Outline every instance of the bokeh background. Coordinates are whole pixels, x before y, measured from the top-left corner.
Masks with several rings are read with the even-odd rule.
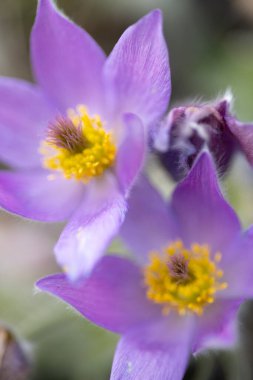
[[[234,111],[244,121],[253,121],[253,0],[117,0],[58,0],[58,4],[68,16],[89,31],[108,54],[126,27],[153,8],[160,7],[164,14],[164,32],[169,46],[173,89],[171,106],[190,99],[213,99],[230,87],[235,96]],[[63,226],[31,222],[0,212],[0,318],[2,326],[9,327],[17,336],[32,368],[29,378],[36,380],[105,380],[109,378],[112,359],[117,337],[90,324],[64,305],[47,295],[35,293],[33,285],[36,279],[58,270],[53,257],[53,246]],[[32,81],[32,75],[29,60],[29,37],[36,10],[36,0],[0,0],[0,75],[18,77]],[[250,301],[239,312],[240,340],[236,347],[202,353],[192,360],[186,378],[191,379],[252,379],[253,333],[253,308]],[[224,190],[239,214],[245,227],[253,222],[253,177],[252,172],[242,157],[237,157],[229,174],[223,184]],[[151,160],[149,170],[154,183],[158,184],[166,195],[170,193],[173,183],[156,162]],[[117,240],[113,245],[120,251],[125,250]],[[0,379],[7,380],[7,378],[0,368]],[[19,379],[16,374],[10,380]]]

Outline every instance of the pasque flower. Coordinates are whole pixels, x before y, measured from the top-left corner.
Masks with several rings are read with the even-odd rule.
[[[106,256],[101,259],[88,279],[74,285],[68,282],[64,274],[52,275],[40,280],[36,285],[42,290],[57,296],[71,305],[87,318],[98,325],[122,335],[116,351],[112,370],[111,379],[181,380],[185,371],[189,354],[207,344],[209,339],[225,339],[227,328],[233,320],[237,309],[242,300],[252,296],[252,275],[253,227],[242,233],[237,216],[223,197],[218,184],[216,172],[212,157],[205,151],[200,154],[186,178],[176,187],[169,205],[165,204],[161,197],[145,179],[139,181],[131,197],[128,215],[122,228],[122,234],[135,254],[136,261],[116,256]]]
[[[111,238],[117,231],[124,218],[128,193],[143,163],[146,147],[146,136],[165,111],[170,97],[170,75],[167,49],[162,32],[161,14],[159,10],[152,11],[124,32],[108,58],[88,34],[65,17],[55,6],[52,0],[39,0],[37,14],[31,37],[31,51],[32,65],[38,85],[15,79],[0,78],[0,126],[1,130],[0,159],[13,169],[0,172],[0,205],[8,211],[31,219],[48,222],[69,221],[55,248],[58,262],[67,272],[72,279],[89,272]]]
[[[209,102],[192,102],[187,105],[173,108],[168,114],[160,125],[159,132],[155,135],[154,144],[155,149],[161,162],[175,180],[180,180],[186,175],[201,150],[205,147],[209,149],[212,154],[219,172],[222,176],[228,170],[233,157],[236,152],[241,151],[247,158],[250,164],[253,165],[253,124],[239,122],[233,114],[231,110],[232,102],[232,94],[228,91],[224,96],[215,101]]]

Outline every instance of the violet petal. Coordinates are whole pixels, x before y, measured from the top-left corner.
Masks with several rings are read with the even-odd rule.
[[[105,65],[105,77],[111,101],[118,113],[126,113],[130,112],[139,116],[145,125],[154,123],[157,119],[163,115],[168,105],[171,91],[170,72],[167,47],[162,32],[162,16],[160,10],[154,10],[126,30],[121,37],[108,58]]]
[[[143,165],[147,146],[145,130],[141,122],[138,117],[132,114],[125,114],[124,117],[124,135],[123,140],[120,147],[117,155],[116,170],[117,176],[122,190],[124,193],[128,193],[133,184]]]
[[[189,245],[193,243],[205,244],[209,244],[214,254],[216,250],[222,251],[233,239],[240,231],[240,224],[236,214],[224,198],[219,187],[216,170],[210,153],[204,151],[199,156],[196,162],[186,178],[178,185],[172,196],[172,207],[177,216],[185,243]]]
[[[40,141],[44,139],[44,132],[48,122],[52,116],[54,111],[40,90],[36,85],[20,80],[2,77],[0,80],[0,129],[1,133],[0,146],[0,159],[7,164],[20,168],[32,168],[40,166],[40,162],[41,158],[39,153]]]
[[[98,263],[89,277],[76,283],[71,283],[64,274],[58,274],[49,276],[42,279],[37,282],[37,287],[42,290],[50,293],[68,303],[82,314],[86,318],[100,326],[108,329],[114,332],[121,333],[143,322],[157,317],[160,313],[160,309],[147,301],[145,294],[145,290],[141,285],[142,280],[140,268],[128,260],[119,257],[105,256]]]
[[[91,112],[98,112],[99,105],[102,105],[103,92],[102,85],[102,68],[105,60],[105,56],[102,50],[90,36],[83,30],[72,22],[57,9],[52,0],[40,0],[38,7],[37,14],[31,37],[31,49],[33,68],[38,82],[60,109],[63,113],[70,107],[74,107],[80,104],[84,104],[90,108]]]
[[[65,268],[70,279],[75,280],[81,276],[87,275],[104,252],[111,239],[118,231],[124,219],[126,208],[126,202],[124,196],[118,189],[113,177],[108,177],[99,178],[97,183],[89,184],[87,191],[83,200],[63,231],[55,248],[55,252],[58,263]]]
[[[52,180],[48,178],[48,172],[43,170],[35,170],[31,171],[17,172],[4,171],[0,171],[0,206],[10,212],[29,218],[40,221],[50,222],[63,221],[69,217],[80,201],[84,191],[84,187],[71,181],[66,181],[65,179],[58,177]]]
[[[175,215],[174,215],[160,195],[145,177],[140,177],[131,194],[129,200],[128,212],[120,233],[125,242],[135,254],[137,258],[144,262],[147,260],[147,254],[152,251],[155,250],[163,249],[169,242],[178,238],[178,232]]]
[[[147,324],[125,334],[120,341],[116,350],[111,376],[110,380],[119,380],[117,379],[128,380],[142,379],[149,380],[182,380],[187,364],[190,352],[193,333],[193,326],[189,325],[185,320],[181,319],[181,323],[177,323],[177,326],[169,325],[168,321],[161,319],[157,324]],[[175,328],[178,334],[177,339],[174,339],[174,330],[171,337],[170,330]]]

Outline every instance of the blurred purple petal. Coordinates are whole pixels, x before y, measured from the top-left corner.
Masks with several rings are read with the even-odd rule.
[[[227,289],[223,292],[223,296],[229,298],[241,297],[242,299],[253,298],[253,227],[251,226],[248,230],[241,234],[235,237],[233,243],[223,255],[223,266],[225,270],[226,281],[228,285]]]
[[[64,112],[70,107],[74,107],[79,104],[85,104],[90,108],[92,112],[97,111],[97,105],[101,104],[102,94],[103,96],[101,77],[102,68],[105,60],[105,55],[93,39],[83,30],[72,22],[61,13],[57,9],[52,0],[40,0],[38,7],[36,20],[33,29],[31,39],[31,50],[33,66],[37,80],[42,87],[51,98],[59,107]]]
[[[37,86],[21,80],[6,78],[0,78],[0,130],[1,134],[0,145],[0,159],[10,165],[22,168],[32,168],[40,165],[39,145],[41,140],[44,138],[43,134],[49,120],[52,116],[53,110]]]
[[[82,202],[70,220],[68,224],[62,233],[58,242],[55,248],[56,257],[59,265],[65,268],[70,279],[75,280],[80,276],[88,274],[92,269],[95,264],[104,252],[111,239],[118,231],[124,219],[126,210],[126,202],[124,196],[118,191],[114,178],[99,178],[95,186],[90,185]]]
[[[106,256],[101,259],[90,276],[86,279],[73,284],[68,281],[67,277],[62,274],[58,274],[46,277],[38,281],[37,287],[58,297],[71,305],[85,317],[100,326],[115,332],[121,333],[134,326],[148,320],[155,318],[160,315],[160,310],[156,307],[148,302],[145,295],[145,290],[142,286],[142,278],[140,268],[135,265],[128,260],[122,258],[110,256]]]
[[[34,171],[15,172],[5,171],[0,171],[0,206],[12,213],[18,214],[25,217],[40,221],[53,222],[65,220],[70,216],[80,201],[84,191],[83,186],[72,182],[68,182],[62,178],[48,179],[48,171]]]
[[[140,120],[135,115],[131,114],[124,115],[124,126],[125,124],[123,141],[119,149],[117,157],[116,168],[116,173],[122,190],[124,193],[128,193],[133,184],[143,165],[147,146],[145,130]]]
[[[171,90],[170,71],[167,48],[162,31],[162,18],[160,10],[154,10],[127,29],[116,44],[105,65],[105,76],[107,83],[108,91],[111,91],[111,100],[118,114],[127,112],[131,112],[139,116],[145,125],[154,123],[166,110],[169,101]]]
[[[222,299],[221,298],[216,300],[214,304],[207,306],[202,316],[198,318],[197,325],[197,334],[195,338],[195,350],[208,346],[208,343],[218,341],[221,346],[223,341],[225,346],[229,340],[231,343],[236,341],[235,331],[231,329],[228,335],[228,330],[231,326],[231,322],[235,320],[239,307],[242,302],[242,298]]]
[[[235,118],[230,117],[226,120],[228,121],[228,126],[230,130],[231,131],[238,142],[242,152],[245,154],[250,164],[253,165],[253,123],[250,124],[238,122]]]
[[[187,176],[177,187],[172,197],[172,207],[177,216],[185,242],[189,245],[196,242],[200,244],[210,244],[213,251],[217,250],[221,250],[232,241],[235,236],[240,232],[240,223],[235,213],[228,203],[226,202],[221,193],[214,164],[210,154],[204,151],[198,158],[195,164]]]
[[[111,380],[119,380],[117,379],[128,380],[142,379],[149,380],[182,380],[184,375],[191,349],[191,345],[193,332],[193,327],[188,324],[181,318],[182,323],[178,323],[178,335],[177,339],[173,339],[170,334],[172,326],[164,319],[155,324],[146,324],[130,332],[122,337],[117,347],[112,367]]]
[[[170,241],[178,238],[178,235],[176,221],[176,217],[167,205],[160,195],[145,177],[141,177],[132,192],[129,201],[129,207],[128,212],[120,233],[125,242],[142,262],[147,260],[147,254],[153,250],[158,250],[167,245]]]

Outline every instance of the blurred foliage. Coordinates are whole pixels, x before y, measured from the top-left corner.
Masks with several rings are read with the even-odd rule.
[[[164,29],[170,52],[173,88],[172,105],[193,98],[212,99],[230,87],[235,95],[235,111],[244,120],[253,120],[253,10],[252,0],[189,0],[182,2],[175,0],[126,0],[118,1],[106,0],[102,2],[98,0],[59,0],[58,4],[65,11],[67,15],[90,32],[108,53],[126,27],[152,8],[159,7],[164,11]],[[40,277],[58,270],[55,265],[52,251],[61,227],[29,222],[1,213],[0,218],[0,246],[1,250],[0,283],[0,318],[13,326],[18,336],[29,343],[34,366],[33,380],[47,379],[58,380],[107,380],[109,376],[114,349],[118,338],[114,335],[92,325],[61,303],[44,294],[34,294],[33,283]],[[36,11],[36,0],[0,0],[0,74],[32,80],[31,68],[29,61],[29,36]],[[240,325],[244,326],[239,346],[233,350],[206,351],[192,358],[185,380],[251,379],[252,375],[251,368],[253,344],[253,327],[251,322],[252,305],[248,304],[243,309]],[[224,190],[239,214],[245,226],[253,222],[252,196],[253,176],[244,159],[238,158],[233,165],[230,175],[224,180]],[[174,185],[152,158],[149,164],[149,171],[153,182],[160,187],[165,196],[169,195]],[[110,250],[126,252],[117,242]]]

